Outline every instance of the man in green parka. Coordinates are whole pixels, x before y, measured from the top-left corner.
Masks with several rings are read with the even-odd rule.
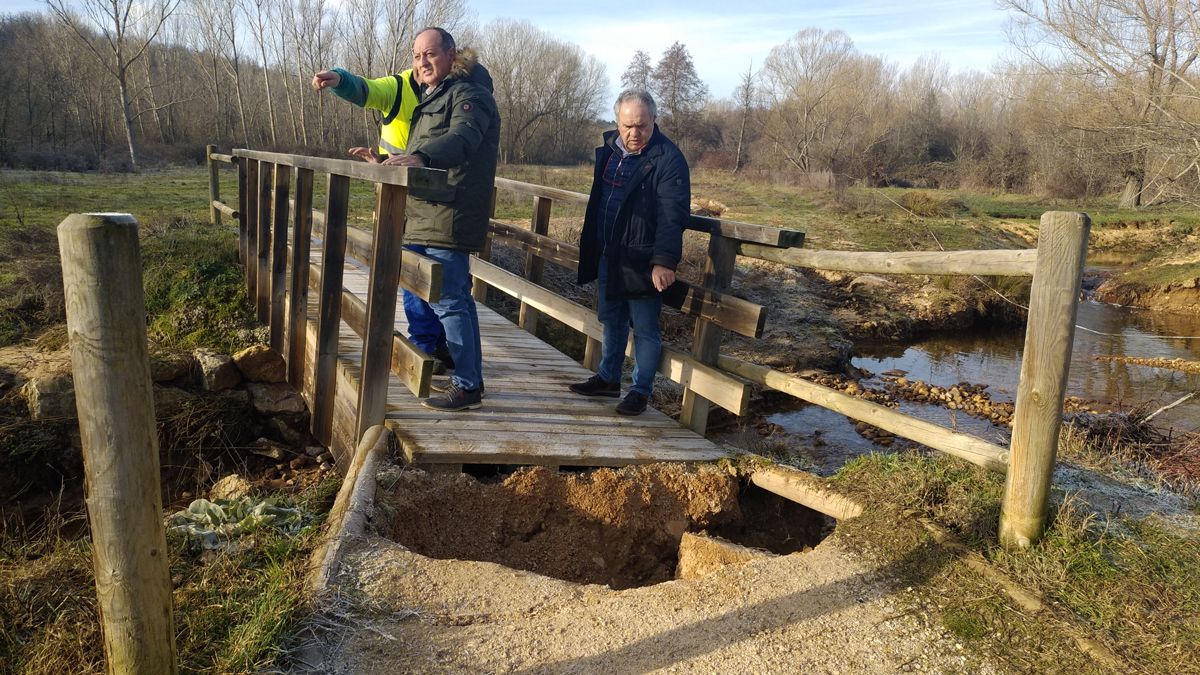
[[[447,170],[447,189],[431,195],[412,188],[408,195],[405,243],[426,246],[425,255],[443,263],[443,287],[440,301],[431,304],[445,330],[448,347],[456,367],[448,387],[439,396],[428,399],[423,404],[434,409],[453,411],[480,407],[483,390],[481,348],[477,313],[471,293],[470,253],[481,250],[486,240],[498,154],[500,118],[492,93],[492,78],[469,50],[458,50],[451,35],[444,29],[432,27],[418,32],[413,47],[413,72],[423,91],[414,112],[405,153],[390,155],[383,164]]]

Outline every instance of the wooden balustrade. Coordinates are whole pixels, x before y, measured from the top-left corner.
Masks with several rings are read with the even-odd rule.
[[[1087,234],[1085,214],[1047,214],[1040,246],[1048,249],[932,252],[856,252],[801,249],[803,232],[716,218],[690,216],[686,229],[709,234],[708,253],[701,282],[681,280],[664,301],[696,321],[690,354],[665,348],[658,371],[684,388],[681,423],[703,433],[711,404],[739,415],[746,413],[752,383],[782,391],[992,469],[1009,472],[1002,528],[1006,545],[1025,546],[1041,534],[1056,444],[1070,335]],[[271,342],[289,361],[289,378],[311,402],[313,433],[347,459],[365,429],[381,421],[389,370],[416,394],[426,395],[433,362],[392,329],[398,286],[435,301],[441,288],[440,264],[409,251],[399,252],[406,195],[435,194],[446,187],[444,172],[245,150],[222,156],[209,147],[210,166],[222,162],[237,165],[239,193],[236,210],[220,202],[215,169],[210,169],[210,201],[214,223],[221,213],[237,219],[247,287],[261,318],[271,323]],[[1011,449],[852,398],[790,375],[723,356],[719,349],[725,331],[761,338],[767,318],[765,308],[737,297],[732,284],[738,256],[809,268],[887,274],[1034,276],[1030,324]],[[554,203],[586,205],[585,194],[497,177],[492,202],[493,215],[499,189],[531,198],[533,214],[525,227],[492,219],[486,248],[471,260],[476,300],[485,301],[489,287],[518,299],[518,325],[534,334],[551,318],[586,337],[584,365],[596,368],[603,330],[592,311],[543,287],[547,264],[577,270],[579,246],[553,238],[550,225]],[[372,236],[347,226],[349,179],[381,183]],[[356,375],[338,367],[338,332],[344,321],[364,340],[363,355]],[[371,267],[366,305],[343,286],[342,270],[348,255]],[[519,248],[523,265],[518,275],[488,262],[493,241]],[[315,171],[330,175],[324,214],[312,211],[312,179]],[[320,264],[308,261],[311,233],[322,247]],[[315,317],[310,313],[309,287],[318,289]],[[289,176],[295,173],[295,198],[289,209]],[[347,381],[358,391],[336,392]],[[354,418],[334,424],[343,410]],[[282,288],[290,269],[291,287]]]

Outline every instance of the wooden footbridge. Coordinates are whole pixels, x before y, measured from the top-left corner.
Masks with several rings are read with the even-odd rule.
[[[405,460],[425,465],[474,463],[608,466],[657,461],[706,461],[725,454],[703,436],[712,405],[744,416],[753,384],[781,391],[1008,475],[1000,534],[1007,544],[1024,545],[1041,535],[1057,443],[1089,223],[1086,214],[1054,212],[1043,215],[1038,249],[880,253],[807,250],[801,232],[692,215],[688,229],[709,237],[703,276],[667,303],[696,321],[693,342],[688,352],[664,348],[658,373],[683,387],[682,410],[678,422],[652,409],[634,419],[617,416],[612,399],[596,400],[570,394],[566,384],[587,377],[598,362],[602,331],[593,311],[542,286],[546,263],[573,270],[578,264],[577,246],[548,236],[553,203],[585,204],[587,195],[499,178],[495,187],[532,199],[532,218],[528,229],[492,219],[488,247],[471,261],[482,336],[486,397],[480,410],[444,414],[418,405],[430,390],[434,360],[406,340],[403,313],[397,311],[399,289],[405,288],[428,300],[437,300],[442,281],[438,263],[401,248],[407,196],[435,195],[444,185],[444,172],[245,150],[222,155],[208,146],[212,222],[224,214],[236,220],[248,294],[270,331],[270,345],[288,360],[289,380],[309,401],[314,435],[333,450],[343,469],[368,428],[385,422],[400,439]],[[766,321],[765,308],[735,296],[731,288],[738,255],[796,267],[882,274],[1033,276],[1029,322],[1011,444],[1008,448],[918,419],[775,370],[719,354],[725,331],[760,338]],[[584,335],[587,344],[582,365],[534,337],[538,323],[549,318]],[[374,182],[377,196],[370,232],[348,226],[350,180]],[[522,274],[515,274],[489,262],[492,240],[516,246],[525,254]],[[490,290],[512,296],[521,304],[515,325],[484,304]],[[219,199],[219,166],[236,166],[238,191],[236,208]],[[327,178],[323,209],[314,204],[314,179],[319,172]]]

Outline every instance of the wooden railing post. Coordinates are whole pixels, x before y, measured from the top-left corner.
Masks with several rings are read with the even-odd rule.
[[[582,365],[586,368],[593,371],[598,371],[602,355],[602,342],[591,336],[586,336],[585,351]]]
[[[536,234],[547,235],[549,231],[550,218],[553,201],[549,198],[541,196],[535,196],[533,214],[531,220],[531,231]],[[544,260],[532,251],[526,253],[525,264],[525,278],[534,283],[541,285],[543,281],[544,271]],[[530,333],[536,335],[539,317],[539,312],[523,301],[519,309],[518,326]]]
[[[281,354],[285,351],[284,342],[287,259],[288,234],[288,222],[290,211],[289,193],[292,167],[284,164],[276,164],[274,169],[271,262],[270,307],[269,314],[269,343],[272,349]]]
[[[260,193],[259,183],[260,161],[243,158],[246,168],[244,191],[244,202],[242,212],[246,220],[245,240],[246,244],[243,254],[243,263],[246,281],[248,299],[253,306],[256,302],[258,271],[258,236],[259,230],[258,223],[260,211],[258,204]]]
[[[1061,423],[1081,281],[1086,257],[1090,220],[1086,214],[1073,212],[1047,212],[1041,218],[1036,269],[1032,280],[1028,321],[1014,415],[1010,449],[1011,455],[1000,519],[1000,541],[1007,548],[1027,548],[1043,534]]]
[[[721,293],[729,288],[735,269],[738,241],[714,233],[710,235],[709,248],[704,271],[704,287]],[[712,321],[697,317],[696,321],[692,354],[701,362],[710,365],[716,365],[720,346],[724,331]],[[690,388],[684,389],[680,422],[701,435],[705,433],[710,406],[710,402],[697,394]]]
[[[274,170],[274,163],[261,162],[259,169],[257,232],[257,250],[255,254],[256,274],[257,284],[254,290],[254,294],[257,317],[260,322],[267,323],[270,315],[270,284],[271,278],[270,257],[272,201],[272,193]]]
[[[486,283],[478,279],[473,279],[472,296],[476,302],[485,303],[487,298],[487,293],[488,287]],[[491,242],[490,229],[484,241],[483,249],[476,254],[480,259],[486,261],[490,260]],[[489,220],[495,216],[496,204],[498,192],[497,188],[493,187],[489,212]]]
[[[330,173],[328,182],[321,270],[316,349],[313,378],[312,432],[315,438],[328,447],[331,443],[333,411],[336,394],[336,373],[339,335],[341,324],[342,289],[346,247],[349,194],[349,177]]]
[[[363,437],[367,429],[384,421],[389,380],[398,286],[401,266],[400,250],[404,235],[407,187],[384,184],[378,193],[372,257],[368,280],[366,329],[363,338],[362,364],[355,443]]]
[[[314,179],[314,172],[309,169],[297,169],[296,181],[291,266],[291,284],[289,294],[287,330],[288,344],[285,355],[288,366],[288,380],[296,390],[303,388],[307,330],[307,315],[309,284],[309,264],[312,229],[312,210]]]
[[[221,215],[214,203],[220,201],[219,182],[219,176],[217,162],[212,158],[212,154],[216,152],[216,146],[211,144],[206,146],[206,161],[208,169],[209,183],[210,221],[212,225],[217,226],[221,225]]]
[[[247,258],[245,253],[246,247],[246,226],[247,222],[246,203],[246,169],[247,159],[235,156],[234,161],[237,169],[238,231],[239,240],[238,255],[238,262],[244,266]]]
[[[177,673],[170,585],[162,510],[157,435],[145,327],[145,312],[137,222],[128,214],[72,214],[58,227],[73,375],[85,470],[87,512],[91,531],[95,580],[108,673]]]

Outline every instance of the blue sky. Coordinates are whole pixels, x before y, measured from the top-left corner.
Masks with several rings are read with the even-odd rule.
[[[910,4],[889,0],[823,0],[759,0],[744,4],[729,0],[645,0],[581,3],[558,0],[467,0],[480,25],[500,17],[526,20],[560,38],[577,44],[606,64],[614,95],[624,70],[637,48],[647,51],[655,62],[675,40],[686,44],[700,75],[715,98],[728,98],[752,60],[757,69],[773,46],[783,43],[798,31],[810,26],[847,32],[861,52],[881,56],[906,68],[923,54],[938,53],[953,71],[987,70],[1009,51],[1004,29],[1008,16],[990,0],[924,0]],[[0,0],[0,12],[41,11],[45,6],[36,0]]]
[[[878,55],[905,68],[926,53],[938,53],[952,71],[973,70],[986,71],[1009,50],[1004,30],[1008,15],[995,7],[994,0],[928,0],[912,3],[883,0],[815,1],[811,0],[757,0],[752,3],[704,0],[658,0],[612,3],[596,2],[586,7],[570,2],[555,1],[469,0],[481,24],[499,17],[527,20],[562,39],[574,42],[606,64],[614,89],[637,48],[648,52],[655,61],[675,40],[686,44],[699,74],[716,98],[729,97],[751,60],[757,69],[774,45],[781,44],[801,29],[812,26],[846,32],[861,52]]]

